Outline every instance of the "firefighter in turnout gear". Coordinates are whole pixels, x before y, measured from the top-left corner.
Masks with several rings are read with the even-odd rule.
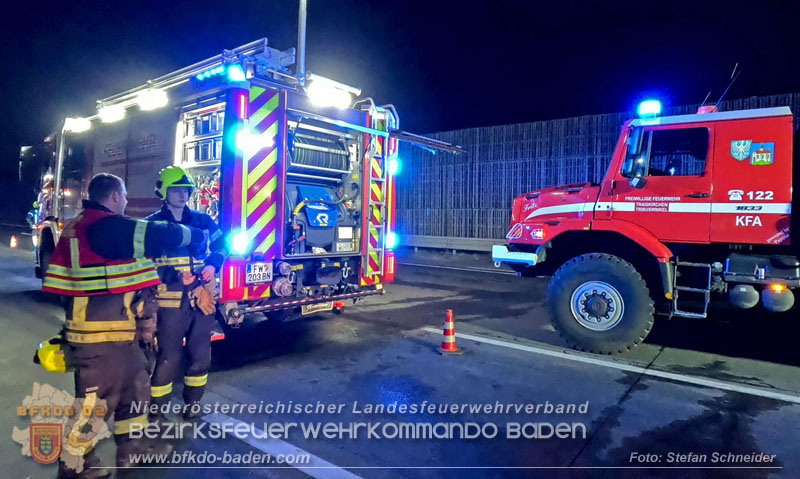
[[[211,335],[216,309],[215,296],[216,282],[215,275],[220,269],[225,258],[225,242],[222,233],[212,218],[207,214],[189,209],[187,203],[196,185],[192,178],[183,168],[172,166],[160,171],[155,192],[156,196],[163,200],[162,208],[145,219],[158,223],[179,224],[199,228],[208,231],[208,240],[199,247],[182,246],[169,250],[161,258],[154,258],[162,283],[158,288],[157,295],[159,306],[157,337],[158,355],[152,377],[151,390],[153,403],[160,405],[168,403],[173,389],[173,382],[184,354],[187,360],[187,368],[183,380],[184,417],[191,420],[199,415],[201,398],[207,381],[210,363]],[[154,421],[161,418],[160,414],[153,416]]]
[[[93,177],[88,186],[89,200],[85,200],[80,214],[64,226],[44,279],[43,291],[61,295],[65,300],[66,321],[61,335],[67,344],[65,352],[69,363],[74,367],[75,397],[80,407],[93,405],[98,401],[106,401],[106,420],[113,413],[118,467],[130,466],[130,455],[146,452],[170,452],[170,444],[133,439],[128,435],[135,424],[147,424],[147,415],[132,411],[132,404],[146,405],[150,399],[149,379],[145,366],[145,358],[141,343],[153,343],[156,286],[160,283],[155,266],[146,256],[156,256],[167,250],[202,242],[206,232],[178,224],[158,224],[123,216],[127,201],[127,192],[123,180],[113,175],[102,173]],[[83,445],[81,435],[86,434],[85,423],[70,427],[68,422],[65,452],[82,459],[77,467],[69,466],[64,460],[59,460],[59,478],[86,478],[107,477],[109,470],[96,467],[99,461],[92,453],[91,446]]]

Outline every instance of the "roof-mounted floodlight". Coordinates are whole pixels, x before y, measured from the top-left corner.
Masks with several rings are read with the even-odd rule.
[[[126,114],[124,105],[116,104],[118,105],[109,105],[101,107],[98,111],[98,115],[103,123],[112,123],[124,119]]]
[[[309,73],[306,78],[310,83],[306,88],[307,93],[312,104],[321,107],[335,107],[341,109],[345,109],[350,107],[353,101],[353,95],[360,95],[361,91],[360,89],[315,74]]]
[[[166,91],[157,89],[147,89],[138,94],[136,101],[142,111],[153,110],[165,106],[168,102],[168,97]]]
[[[660,101],[653,99],[643,101],[638,105],[637,112],[640,117],[653,117],[657,116],[661,113],[662,109],[662,105]]]
[[[64,124],[63,130],[68,132],[79,133],[87,131],[91,128],[91,121],[86,118],[66,118]]]

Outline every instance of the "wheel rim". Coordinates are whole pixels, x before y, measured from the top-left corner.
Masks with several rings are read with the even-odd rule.
[[[582,284],[575,289],[571,297],[570,305],[573,317],[581,326],[594,331],[607,331],[618,325],[624,315],[624,303],[621,295],[618,290],[608,283],[601,281],[590,281]]]

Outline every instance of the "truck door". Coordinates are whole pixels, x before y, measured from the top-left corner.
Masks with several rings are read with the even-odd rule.
[[[792,189],[792,146],[793,118],[791,114],[785,116],[721,122],[716,127],[716,149],[717,161],[715,162],[711,233],[711,242],[750,244],[789,244],[789,237]]]
[[[612,196],[611,215],[613,219],[632,222],[642,227],[664,242],[708,243],[710,238],[711,190],[711,151],[713,128],[709,125],[695,125],[651,127],[639,127],[632,132],[620,179],[616,181]]]

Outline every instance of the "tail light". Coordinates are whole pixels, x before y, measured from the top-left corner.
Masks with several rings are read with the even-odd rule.
[[[518,197],[513,200],[513,201],[511,213],[511,220],[512,224],[519,221],[519,209],[521,208],[522,198],[523,197]]]
[[[393,251],[387,250],[385,254],[384,263],[384,269],[383,282],[393,282],[395,278],[395,255]]]

